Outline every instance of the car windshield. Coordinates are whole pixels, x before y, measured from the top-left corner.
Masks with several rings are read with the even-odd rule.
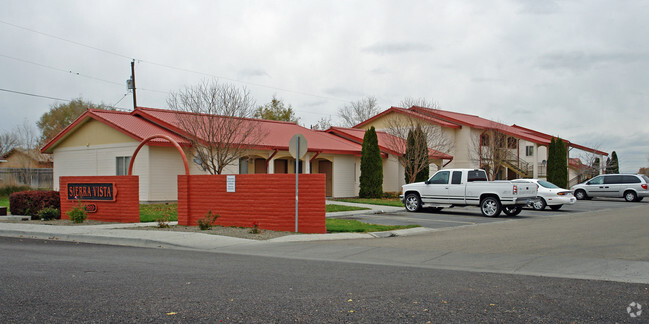
[[[543,187],[551,189],[557,188],[561,188],[550,182],[542,180],[539,180],[538,183],[540,185]]]

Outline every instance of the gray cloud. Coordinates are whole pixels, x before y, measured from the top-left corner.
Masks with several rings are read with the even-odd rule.
[[[605,64],[628,64],[646,60],[649,58],[648,54],[629,53],[589,53],[582,51],[572,51],[570,52],[557,52],[544,54],[538,58],[537,66],[543,69],[563,69],[576,71],[587,70]]]
[[[429,52],[433,50],[433,49],[430,45],[422,43],[403,42],[399,43],[395,42],[396,43],[376,43],[372,45],[362,48],[363,52],[379,55],[388,55],[405,53],[414,52]]]
[[[261,69],[243,69],[238,72],[239,77],[244,78],[250,78],[262,76],[263,78],[264,76],[270,78],[270,76],[265,70]]]
[[[362,97],[364,94],[361,92],[349,89],[345,87],[332,87],[324,90],[325,93],[332,96],[341,97],[346,97],[355,98]]]
[[[519,12],[527,14],[550,14],[558,12],[560,8],[556,1],[550,0],[517,0],[518,4],[520,5]]]

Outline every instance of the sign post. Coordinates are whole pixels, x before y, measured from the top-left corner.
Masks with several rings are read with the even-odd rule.
[[[291,139],[289,143],[289,152],[291,156],[295,158],[295,173],[296,177],[295,184],[295,232],[298,233],[298,200],[299,164],[299,160],[305,156],[307,151],[307,141],[305,137],[301,134],[295,134]]]

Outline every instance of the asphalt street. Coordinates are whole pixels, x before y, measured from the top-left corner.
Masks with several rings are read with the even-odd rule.
[[[636,206],[649,206],[649,199],[632,203],[626,202],[622,199],[604,198],[598,198],[588,201],[578,201],[572,205],[564,205],[559,211],[552,211],[549,207],[542,211],[537,211],[531,208],[524,208],[522,212],[516,216],[506,216],[503,212],[499,217],[493,218],[485,217],[481,215],[479,208],[475,207],[457,207],[444,209],[439,212],[434,212],[427,208],[420,212],[413,213],[402,210],[394,212],[388,212],[380,214],[368,214],[349,216],[343,217],[370,223],[386,225],[419,225],[428,228],[437,229],[469,225],[516,220],[533,219],[551,216],[557,216],[568,215],[579,213],[613,209],[626,208]]]
[[[0,323],[152,322],[233,322],[242,323],[303,322],[361,323],[394,322],[404,323],[489,322],[569,323],[574,322],[641,323],[644,317],[631,318],[626,308],[633,302],[649,306],[649,285],[642,284],[444,270],[370,264],[291,259],[204,252],[125,247],[15,238],[0,238]]]

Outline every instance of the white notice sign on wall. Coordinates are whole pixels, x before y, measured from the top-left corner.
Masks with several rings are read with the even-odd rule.
[[[226,192],[235,192],[235,176],[233,175],[229,175],[226,177],[227,181],[226,188]]]

